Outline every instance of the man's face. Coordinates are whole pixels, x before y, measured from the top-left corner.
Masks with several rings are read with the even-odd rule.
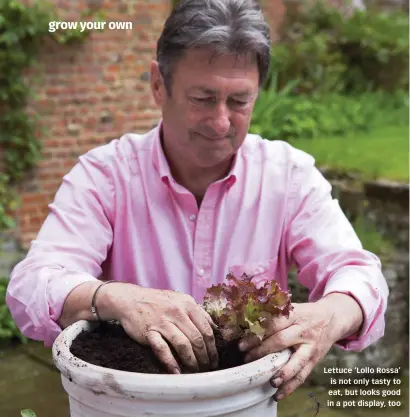
[[[166,149],[172,149],[172,153],[181,155],[181,161],[185,160],[199,168],[211,167],[230,159],[242,144],[248,131],[253,108],[258,94],[259,82],[259,75],[256,60],[252,60],[247,56],[237,57],[226,55],[213,55],[212,49],[206,48],[189,50],[184,57],[179,61],[174,69],[171,90],[171,97],[167,95],[164,84],[159,72],[157,63],[153,62],[151,69],[151,80],[154,97],[158,105],[162,107],[164,135]]]

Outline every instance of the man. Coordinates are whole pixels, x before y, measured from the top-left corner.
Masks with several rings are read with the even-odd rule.
[[[384,318],[388,291],[377,257],[363,249],[351,226],[330,194],[331,187],[314,166],[313,158],[281,141],[269,141],[248,133],[253,107],[269,69],[270,46],[269,29],[258,6],[250,0],[188,0],[180,4],[169,17],[158,43],[157,58],[151,65],[151,85],[154,100],[162,110],[162,119],[158,127],[144,135],[127,135],[88,152],[64,178],[46,220],[25,259],[13,271],[6,299],[15,321],[25,334],[50,346],[61,329],[81,319],[118,320],[132,338],[143,344],[149,345],[171,373],[180,373],[178,365],[166,341],[173,346],[181,361],[192,370],[216,368],[218,361],[210,318],[200,306],[207,287],[222,282],[231,268],[245,268],[259,282],[274,278],[286,290],[288,266],[294,262],[298,266],[300,282],[310,290],[310,303],[295,304],[289,319],[279,318],[270,323],[267,337],[261,344],[250,338],[241,344],[248,362],[291,346],[295,353],[271,383],[279,388],[275,399],[280,400],[300,385],[334,343],[346,350],[361,350],[384,335]],[[100,287],[102,275],[117,282]],[[93,300],[97,311],[90,309]]]

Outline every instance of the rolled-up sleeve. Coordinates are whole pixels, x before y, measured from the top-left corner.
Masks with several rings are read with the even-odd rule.
[[[112,242],[112,209],[114,198],[114,191],[106,164],[91,152],[80,157],[79,161],[69,173],[63,177],[62,183],[55,196],[53,203],[49,205],[49,213],[36,238],[32,243],[25,259],[15,266],[11,274],[6,296],[6,301],[13,318],[23,334],[32,339],[44,341],[45,346],[50,347],[61,330],[58,321],[66,298],[73,289],[84,282],[97,280],[102,271],[101,266],[106,257]]]
[[[289,259],[297,265],[299,282],[309,289],[309,301],[315,301],[330,293],[342,293],[353,297],[362,308],[364,319],[361,329],[358,333],[336,343],[337,346],[344,350],[360,351],[384,336],[385,322],[385,314],[389,290],[381,269],[381,263],[377,256],[364,249],[352,226],[341,209],[337,200],[331,197],[331,185],[314,165],[314,159],[298,150],[297,154],[299,159],[293,170],[289,201],[289,208],[286,232],[286,248]]]

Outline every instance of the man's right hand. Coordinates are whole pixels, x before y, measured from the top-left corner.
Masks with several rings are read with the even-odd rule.
[[[216,369],[218,365],[218,356],[212,327],[213,323],[211,318],[199,304],[189,295],[168,290],[147,289],[133,284],[119,283],[109,285],[102,288],[97,297],[97,307],[102,319],[114,319],[120,322],[127,334],[141,344],[151,346],[156,356],[166,367],[170,373],[181,373],[180,368],[166,341],[174,348],[179,357],[180,362],[193,372]]]

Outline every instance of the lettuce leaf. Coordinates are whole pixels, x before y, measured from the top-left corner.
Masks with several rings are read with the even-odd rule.
[[[229,339],[239,338],[246,334],[255,334],[260,340],[264,339],[266,331],[266,325],[272,318],[283,315],[289,317],[290,312],[293,308],[291,304],[291,294],[287,291],[282,291],[278,283],[273,280],[267,282],[262,286],[258,288],[252,281],[252,277],[245,274],[239,279],[233,274],[229,273],[226,277],[226,282],[208,288],[204,297],[203,307],[210,315],[213,320],[221,330],[223,334],[230,334]]]

